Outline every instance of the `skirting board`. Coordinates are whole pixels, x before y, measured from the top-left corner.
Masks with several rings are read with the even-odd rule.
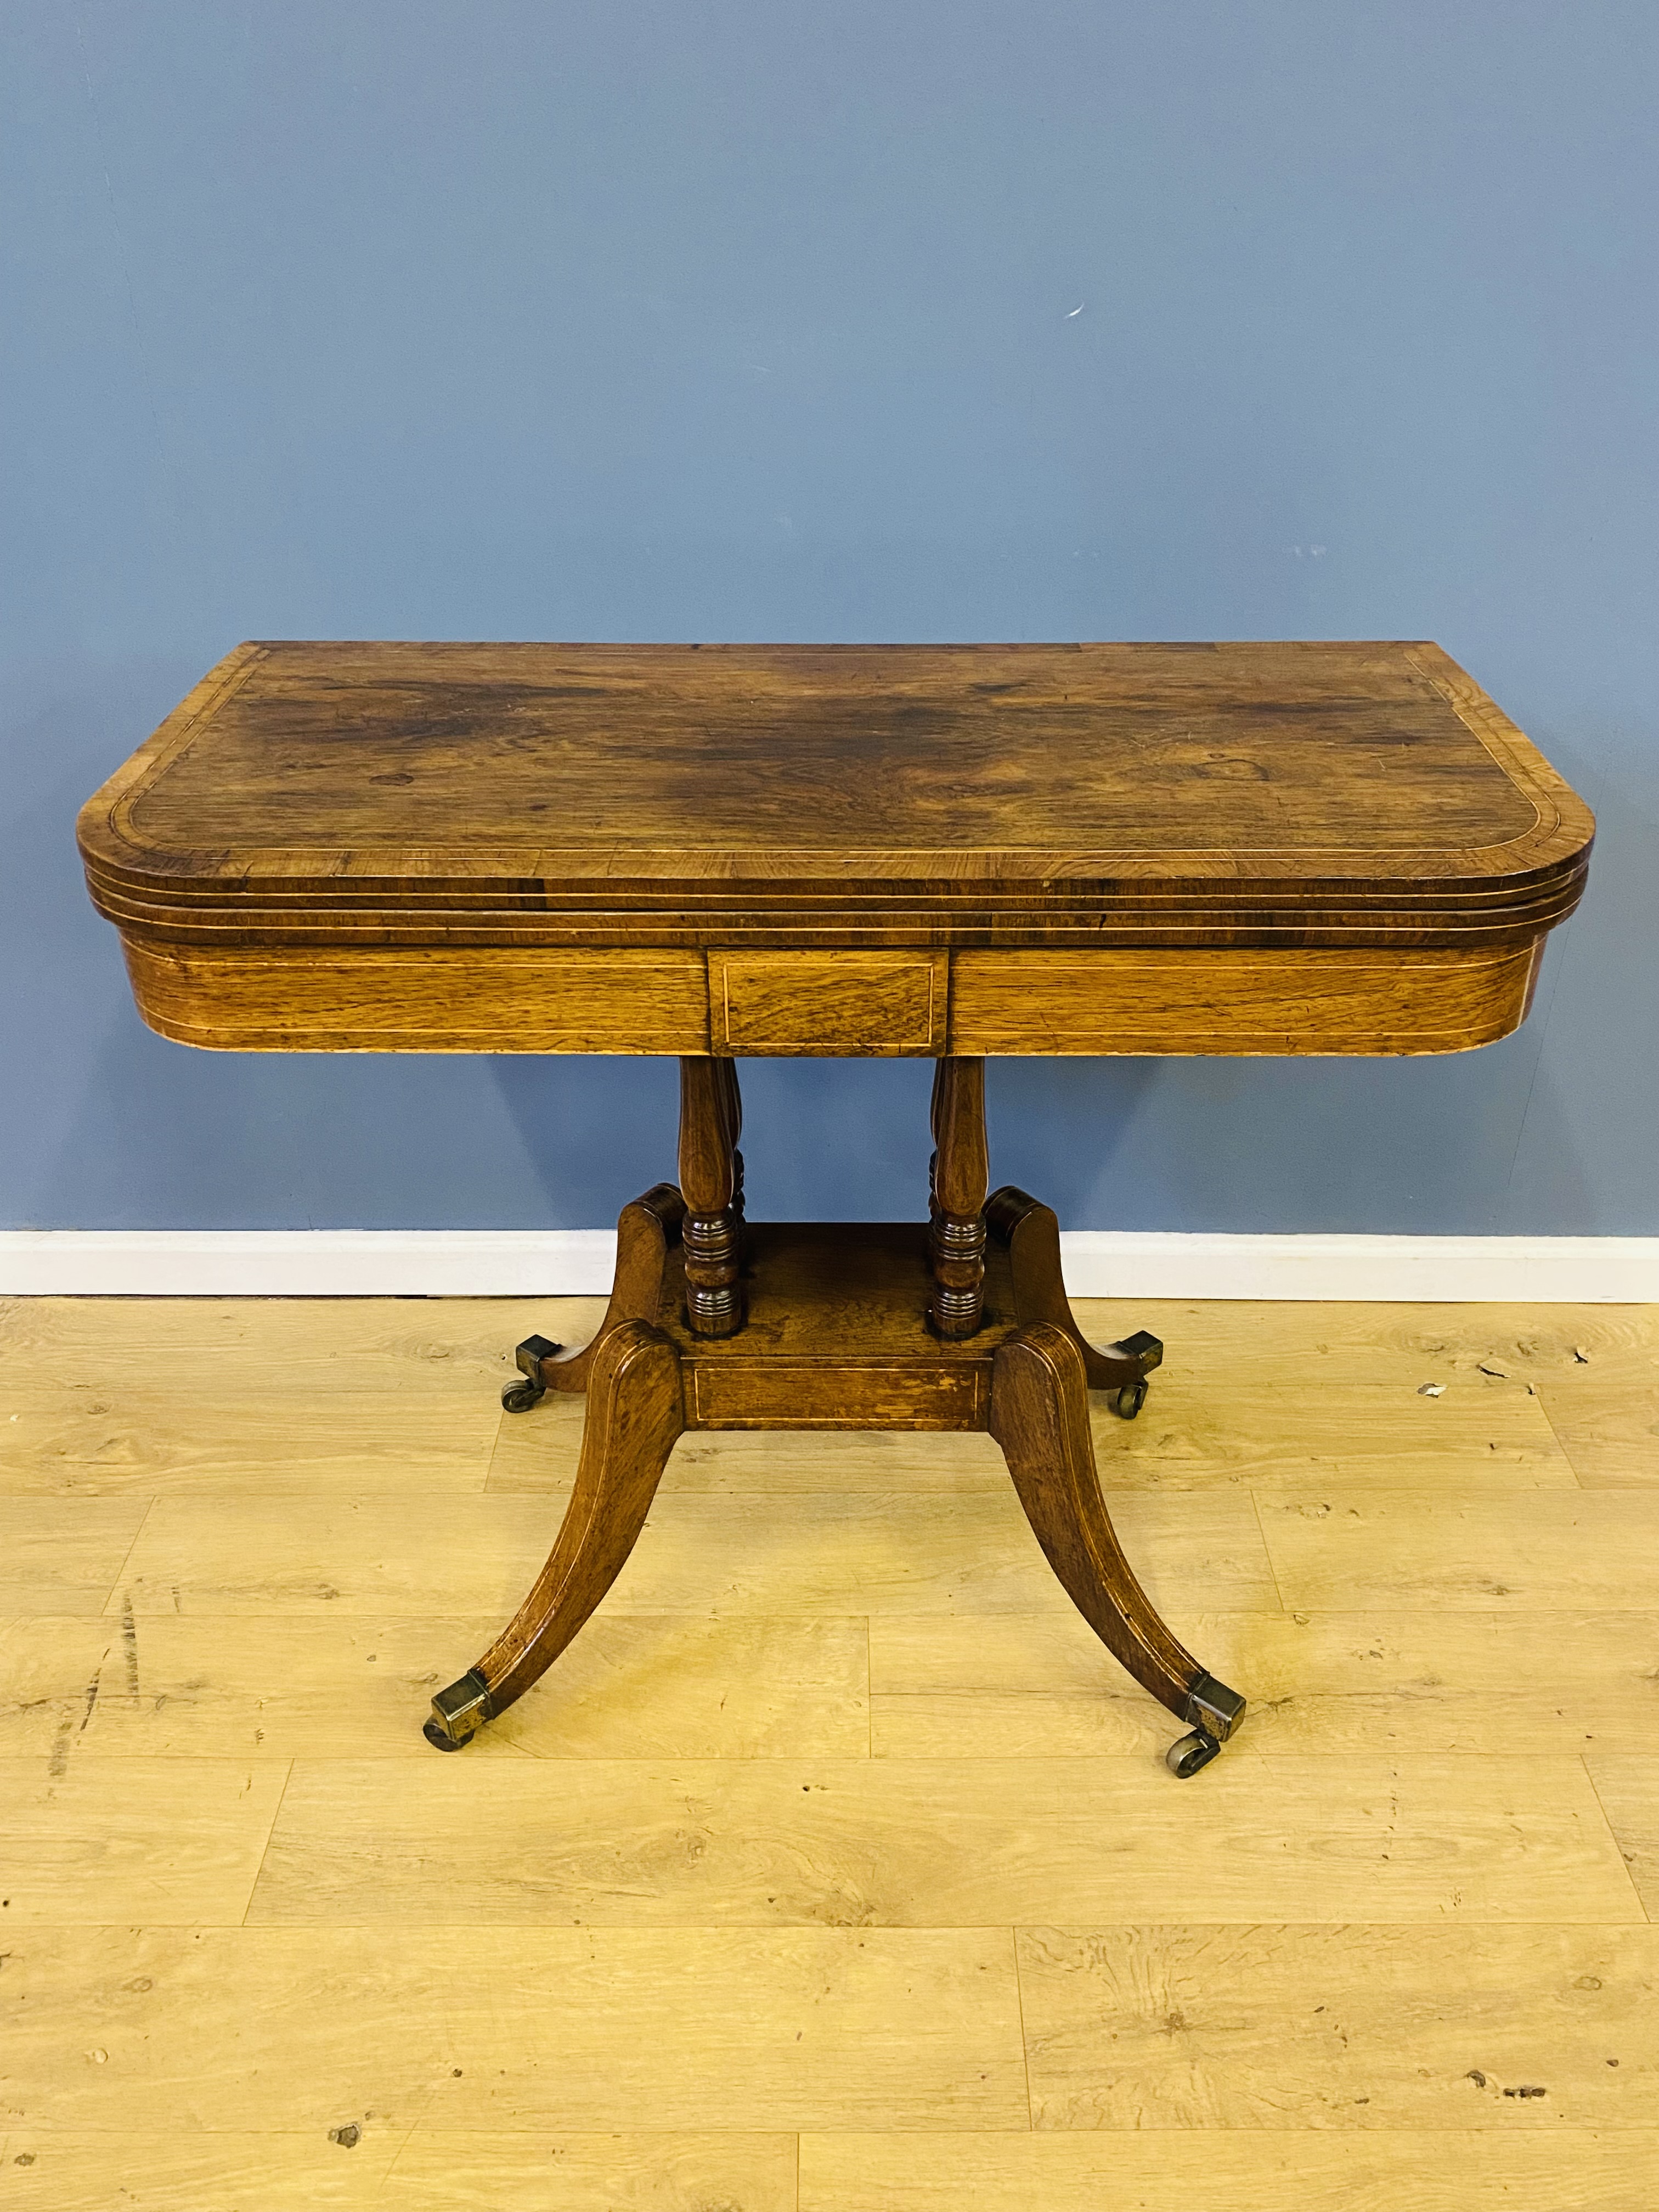
[[[611,1231],[0,1231],[0,1296],[352,1296],[544,1297],[605,1294],[610,1285],[615,1241]],[[1659,1303],[1659,1237],[1542,1237],[1198,1234],[1084,1231],[1062,1233],[1065,1277],[1074,1297],[1212,1299],[1453,1302]]]

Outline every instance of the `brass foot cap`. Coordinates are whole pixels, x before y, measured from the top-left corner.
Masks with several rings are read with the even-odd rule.
[[[1246,1699],[1206,1672],[1192,1683],[1182,1718],[1221,1742],[1227,1741],[1241,1726],[1246,1710]]]
[[[483,1677],[472,1670],[454,1683],[435,1693],[432,1702],[432,1717],[424,1723],[423,1733],[428,1741],[441,1750],[460,1749],[490,1716],[489,1689]]]

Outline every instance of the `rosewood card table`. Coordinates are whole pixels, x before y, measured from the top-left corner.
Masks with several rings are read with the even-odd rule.
[[[1133,1418],[1164,1347],[1145,1330],[1097,1348],[1079,1329],[1062,1284],[1055,1214],[1016,1188],[988,1192],[982,1070],[988,1054],[1403,1054],[1457,1051],[1505,1036],[1525,1018],[1546,934],[1579,900],[1594,829],[1589,811],[1480,688],[1436,646],[1419,643],[810,647],[245,643],[215,668],[83,810],[79,836],[94,902],[118,928],[139,1011],[166,1037],[232,1050],[669,1054],[681,1066],[678,1174],[623,1209],[610,1308],[593,1342],[573,1353],[538,1335],[520,1346],[508,1409],[526,1413],[550,1390],[587,1395],[579,1474],[549,1560],[511,1623],[434,1705],[426,1735],[453,1750],[530,1687],[587,1620],[629,1555],[675,1441],[686,1429],[988,1430],[1055,1575],[1106,1646],[1188,1729],[1168,1756],[1177,1775],[1196,1772],[1240,1725],[1245,1702],[1182,1647],[1147,1600],[1117,1541],[1096,1474],[1088,1391]],[[745,1222],[737,1060],[769,1055],[914,1055],[935,1060],[929,1219],[864,1227]]]

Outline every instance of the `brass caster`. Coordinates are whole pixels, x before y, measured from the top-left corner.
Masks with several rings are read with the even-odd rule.
[[[1116,1389],[1113,1401],[1115,1413],[1124,1419],[1134,1419],[1146,1402],[1150,1373],[1163,1363],[1164,1347],[1162,1341],[1146,1331],[1140,1330],[1122,1340],[1102,1347],[1104,1356],[1118,1363],[1132,1363],[1136,1372]]]
[[[427,1741],[440,1751],[459,1750],[490,1717],[489,1691],[483,1677],[473,1670],[433,1696],[431,1717],[425,1722],[422,1731]]]
[[[537,1334],[527,1338],[515,1347],[514,1361],[524,1380],[505,1385],[501,1392],[501,1405],[506,1411],[516,1413],[530,1410],[546,1395],[546,1386],[541,1378],[541,1362],[557,1355],[562,1346]]]
[[[1189,1778],[1218,1757],[1223,1742],[1228,1740],[1240,1727],[1246,1710],[1246,1700],[1212,1675],[1202,1673],[1190,1686],[1182,1717],[1193,1724],[1192,1732],[1175,1743],[1166,1754],[1166,1764],[1177,1778]]]
[[[1218,1756],[1221,1747],[1219,1741],[1200,1727],[1178,1740],[1165,1754],[1165,1764],[1177,1778],[1189,1778]]]

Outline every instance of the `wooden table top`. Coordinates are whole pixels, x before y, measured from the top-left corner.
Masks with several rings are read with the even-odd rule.
[[[763,646],[249,643],[228,656],[82,810],[80,838],[94,902],[122,931],[129,953],[385,948],[647,952],[921,951],[934,955],[1060,949],[1529,951],[1581,896],[1594,826],[1588,810],[1474,681],[1433,644],[1364,642],[1202,645]]]

